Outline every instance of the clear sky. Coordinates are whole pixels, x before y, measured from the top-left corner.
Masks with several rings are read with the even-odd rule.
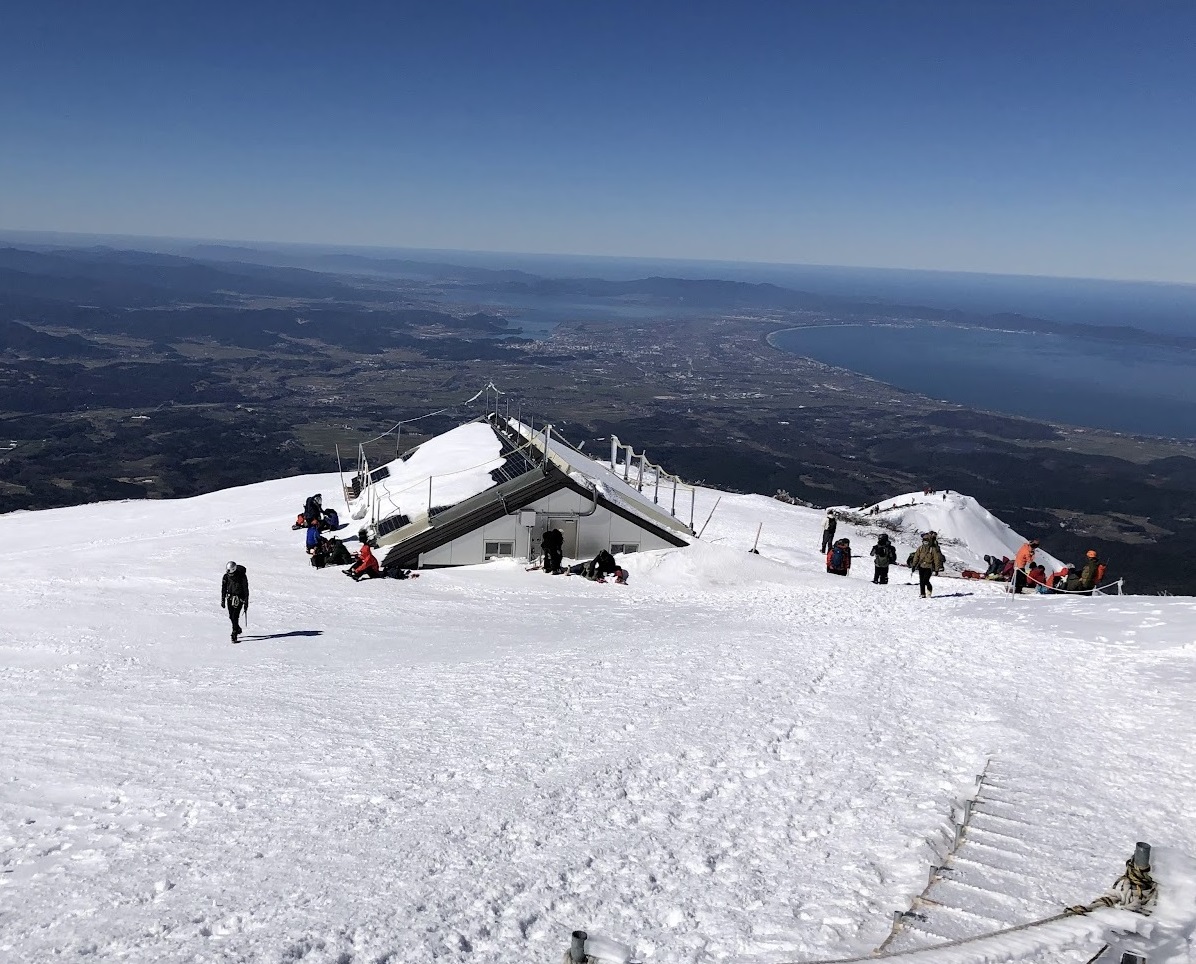
[[[1196,281],[1196,4],[1190,0],[1013,0],[738,2],[403,2],[174,3],[37,1],[5,4],[0,41],[0,227],[196,237],[907,267]]]

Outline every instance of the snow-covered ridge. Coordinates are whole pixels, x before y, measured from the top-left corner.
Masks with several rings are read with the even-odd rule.
[[[125,502],[0,516],[7,563],[0,604],[0,959],[253,960],[463,962],[557,961],[575,928],[627,945],[649,962],[773,962],[868,954],[924,886],[957,802],[990,758],[1000,761],[1018,796],[997,816],[1010,847],[1033,855],[1013,878],[993,870],[1009,920],[1039,918],[1103,892],[1138,839],[1179,855],[1196,853],[1193,687],[1196,683],[1196,599],[1143,597],[1008,597],[996,586],[944,580],[935,599],[923,601],[897,570],[889,586],[870,584],[869,528],[843,524],[860,558],[847,579],[825,575],[819,544],[823,513],[758,497],[698,491],[699,526],[721,497],[700,545],[624,557],[632,578],[626,587],[528,571],[517,561],[424,572],[419,580],[352,583],[334,570],[312,570],[290,523],[307,494],[338,492],[336,475],[285,479],[174,502]],[[219,602],[220,575],[229,558],[247,565],[252,590],[247,636],[233,647]],[[1191,881],[1173,891],[1178,922],[1192,917]]]
[[[897,532],[901,543],[916,547],[922,532],[936,531],[950,568],[957,572],[967,568],[983,572],[987,567],[983,557],[989,555],[1014,557],[1019,549],[1030,537],[1019,534],[970,496],[951,491],[915,492],[897,496],[858,510],[837,506],[839,511],[864,520],[878,531]],[[1036,554],[1036,559],[1044,563],[1050,573],[1058,571],[1064,564],[1044,546]]]

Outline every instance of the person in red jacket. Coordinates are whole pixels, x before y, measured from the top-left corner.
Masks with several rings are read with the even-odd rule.
[[[358,581],[362,578],[373,578],[381,575],[380,566],[368,543],[363,543],[356,556],[356,561],[350,569],[345,570],[345,574]]]

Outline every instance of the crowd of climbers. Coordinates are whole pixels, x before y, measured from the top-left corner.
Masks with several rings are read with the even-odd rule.
[[[1102,585],[1107,568],[1095,550],[1088,550],[1084,567],[1066,565],[1054,573],[1047,573],[1044,565],[1034,559],[1040,542],[1031,539],[1020,547],[1014,558],[984,555],[988,568],[984,573],[964,569],[962,578],[1011,582],[1014,594],[1030,589],[1038,593],[1090,592]],[[419,574],[406,570],[383,571],[363,531],[358,534],[360,548],[353,553],[338,536],[323,534],[343,529],[336,510],[323,508],[321,494],[308,497],[292,528],[306,530],[306,551],[313,567],[344,566],[343,573],[356,581],[389,575],[399,579],[418,578]],[[546,531],[541,540],[541,564],[538,568],[551,575],[579,575],[603,584],[611,576],[616,583],[627,584],[629,574],[608,550],[602,550],[591,560],[564,568],[564,533],[555,528]],[[246,568],[230,560],[221,581],[221,606],[230,617],[232,642],[237,643],[243,633],[239,618],[249,610],[249,588]],[[923,532],[920,545],[905,559],[907,568],[918,573],[921,598],[933,596],[932,576],[942,574],[945,564],[936,531]],[[838,521],[834,510],[828,510],[822,531],[821,552],[825,553],[827,573],[846,577],[851,569],[852,552],[849,538],[835,538]],[[870,551],[874,566],[872,584],[888,585],[890,567],[897,563],[897,551],[888,534],[881,533]]]
[[[1034,559],[1040,543],[1029,539],[1012,558],[984,555],[988,568],[985,574],[965,569],[961,574],[964,579],[982,579],[1012,583],[1012,592],[1019,593],[1029,590],[1042,594],[1070,592],[1090,592],[1103,584],[1106,568],[1095,549],[1088,550],[1084,567],[1065,565],[1057,572],[1047,573],[1044,565]],[[933,595],[932,577],[942,573],[945,563],[936,531],[922,533],[921,543],[906,559],[906,568],[918,574],[920,597],[925,598]],[[827,574],[846,576],[850,572],[852,555],[850,539],[836,538],[837,518],[833,510],[828,510],[822,531],[821,552],[825,553]],[[897,562],[896,548],[887,534],[881,533],[870,551],[874,563],[873,584],[888,584],[889,568]]]

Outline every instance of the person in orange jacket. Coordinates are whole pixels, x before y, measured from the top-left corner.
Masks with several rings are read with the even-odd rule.
[[[1015,556],[1014,593],[1021,593],[1027,582],[1028,572],[1034,561],[1034,554],[1039,545],[1038,540],[1030,540],[1022,545]]]
[[[361,547],[356,556],[356,561],[350,569],[345,570],[345,574],[358,581],[362,578],[373,578],[382,575],[380,566],[368,543],[362,543]]]

